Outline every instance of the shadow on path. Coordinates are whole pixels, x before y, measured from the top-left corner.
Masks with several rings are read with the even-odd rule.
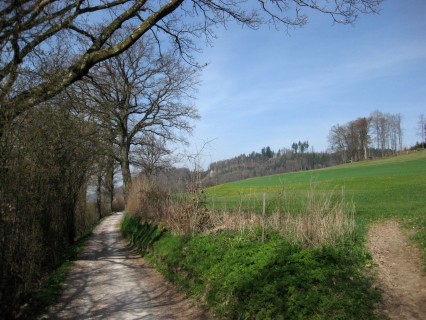
[[[118,213],[106,219],[94,230],[93,234],[89,239],[86,247],[71,269],[64,287],[63,293],[57,304],[51,307],[47,315],[49,319],[210,319],[208,314],[188,300],[168,283],[160,273],[150,266],[135,252],[128,245],[119,232],[119,223],[123,214]]]

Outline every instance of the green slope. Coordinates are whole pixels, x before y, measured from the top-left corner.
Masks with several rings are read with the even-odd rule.
[[[213,187],[206,190],[207,199],[211,203],[215,203],[216,206],[232,206],[241,202],[242,197],[260,198],[265,191],[268,198],[275,197],[281,192],[296,196],[305,194],[312,187],[318,192],[328,192],[332,191],[339,192],[344,189],[346,198],[351,199],[355,202],[357,215],[364,218],[395,217],[423,217],[426,213],[426,151],[383,159],[347,164],[335,167],[317,170],[283,174],[243,180]]]
[[[318,170],[284,174],[244,180],[208,188],[205,193],[208,205],[217,208],[248,207],[260,212],[263,193],[266,193],[268,203],[272,203],[272,208],[275,200],[281,201],[285,194],[284,202],[295,202],[297,206],[298,199],[306,199],[307,191],[312,189],[316,194],[339,193],[344,190],[345,198],[354,202],[356,210],[356,219],[360,225],[379,219],[388,218],[397,219],[415,232],[414,238],[419,242],[423,250],[426,264],[426,151],[420,151],[415,153],[382,159],[349,164]]]

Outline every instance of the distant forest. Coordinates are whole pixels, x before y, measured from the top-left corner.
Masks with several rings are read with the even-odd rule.
[[[290,172],[315,169],[336,165],[342,163],[339,154],[322,152],[318,153],[312,152],[306,152],[309,146],[307,141],[305,142],[293,143],[292,149],[281,149],[276,152],[269,147],[262,148],[261,153],[252,151],[249,155],[243,154],[230,159],[211,163],[207,171],[204,175],[203,182],[206,187],[218,184],[254,177]]]

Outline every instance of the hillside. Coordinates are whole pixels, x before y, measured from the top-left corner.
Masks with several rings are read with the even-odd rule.
[[[270,199],[284,192],[294,195],[303,195],[308,189],[313,188],[318,191],[329,191],[340,192],[343,188],[346,199],[351,199],[355,202],[357,215],[371,218],[384,217],[418,217],[426,211],[426,199],[424,195],[426,191],[426,152],[420,151],[415,153],[368,161],[345,164],[323,169],[274,175],[237,181],[212,187],[206,190],[208,201],[214,201],[216,205],[220,204],[227,205],[238,202],[244,197],[260,198],[264,191]]]
[[[347,159],[347,155],[337,152],[317,152],[304,150],[296,152],[285,148],[281,149],[276,152],[265,146],[260,153],[254,151],[248,154],[242,154],[232,158],[211,163],[206,172],[203,173],[203,185],[207,187],[250,178],[293,172],[312,170],[336,166],[351,161]],[[382,158],[382,154],[389,156],[393,156],[398,153],[389,149],[384,151],[373,148],[368,148],[368,155],[369,159],[373,159]]]

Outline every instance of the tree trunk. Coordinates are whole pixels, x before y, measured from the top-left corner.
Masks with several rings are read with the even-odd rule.
[[[130,163],[129,158],[129,147],[127,143],[123,143],[120,147],[120,162],[123,180],[125,205],[126,203],[127,205],[128,192],[130,187],[131,181]]]
[[[108,199],[107,206],[107,210],[112,213],[113,209],[114,189],[114,159],[109,159],[107,163],[105,182],[107,201]]]
[[[102,218],[102,175],[101,171],[99,172],[98,173],[97,179],[96,198],[96,209],[98,216],[99,214],[99,219]]]

